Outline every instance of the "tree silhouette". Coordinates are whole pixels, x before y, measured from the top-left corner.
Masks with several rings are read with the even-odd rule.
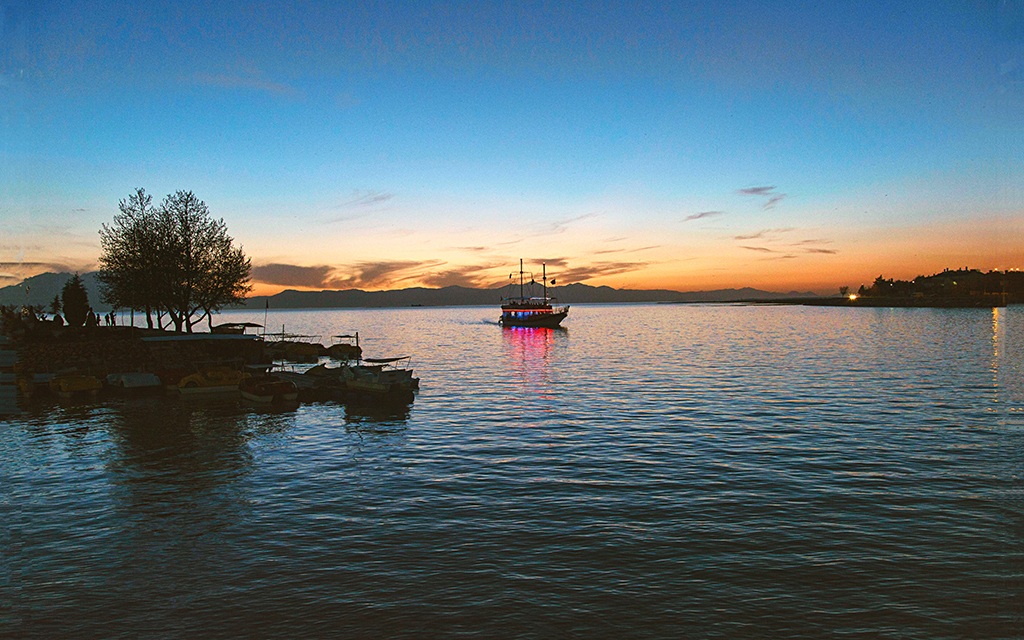
[[[104,300],[115,306],[146,311],[148,325],[152,327],[151,312],[168,313],[177,330],[191,332],[194,323],[225,306],[242,303],[251,288],[249,281],[251,265],[241,248],[235,248],[223,220],[212,220],[206,205],[190,191],[180,191],[166,197],[159,207],[153,209],[150,197],[140,188],[135,193],[119,203],[121,213],[115,217],[113,226],[104,225],[100,231],[102,248],[100,280],[103,284]]]
[[[77,273],[72,278],[68,280],[62,288],[61,299],[65,322],[72,327],[80,327],[86,322],[87,316],[92,312],[88,302],[88,297],[84,284]]]
[[[114,216],[113,226],[101,225],[100,236],[102,252],[98,277],[101,284],[101,299],[116,308],[145,311],[147,319],[147,327],[153,328],[152,312],[161,308],[161,294],[158,288],[162,283],[159,271],[159,263],[163,253],[162,248],[167,242],[156,210],[152,205],[152,198],[141,187],[127,198],[119,202],[120,213]]]

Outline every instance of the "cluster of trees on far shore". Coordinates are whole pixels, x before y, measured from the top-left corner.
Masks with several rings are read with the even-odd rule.
[[[102,252],[100,262],[101,298],[115,308],[145,313],[149,327],[162,327],[166,316],[177,330],[191,332],[194,325],[226,306],[243,304],[250,290],[251,263],[240,247],[236,249],[223,221],[212,219],[205,203],[189,191],[179,191],[166,197],[157,207],[152,204],[152,197],[140,188],[119,203],[119,211],[111,225],[103,224],[100,233]]]
[[[880,275],[870,287],[861,286],[858,292],[859,296],[898,298],[921,297],[954,298],[976,296],[1006,294],[1011,301],[1024,301],[1024,271],[994,271],[984,272],[975,269],[963,268],[955,270],[948,270],[929,276],[920,276],[910,281],[887,279]],[[845,287],[840,290],[844,296],[849,291]]]

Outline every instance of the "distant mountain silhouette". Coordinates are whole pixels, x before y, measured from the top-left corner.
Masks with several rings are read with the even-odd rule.
[[[339,290],[309,291],[286,290],[270,297],[262,296],[249,297],[245,308],[264,308],[269,298],[269,306],[275,309],[298,308],[372,308],[430,306],[496,305],[509,293],[507,287],[484,289],[451,286],[437,289],[421,287],[387,291]],[[588,303],[690,302],[720,302],[819,297],[811,292],[780,293],[748,288],[690,292],[667,290],[633,290],[581,284],[571,284],[565,286],[549,287],[547,291],[563,304]],[[19,284],[0,288],[0,305],[42,305],[46,309],[73,273],[45,273],[25,279]],[[110,310],[110,306],[100,303],[97,271],[81,274],[89,296],[89,303],[95,311],[102,313]]]
[[[74,274],[66,272],[57,273],[49,272],[27,278],[18,284],[0,288],[0,305],[24,305],[43,306],[46,310],[55,296],[59,296],[64,285]],[[89,305],[97,312],[102,313],[110,311],[110,306],[100,302],[98,282],[96,278],[98,272],[89,272],[80,275],[87,290]]]
[[[481,289],[451,286],[438,289],[418,288],[385,291],[339,290],[309,291],[286,290],[272,296],[256,296],[248,299],[246,308],[264,308],[268,300],[270,308],[367,308],[432,306],[497,305],[507,293],[507,288]],[[581,284],[572,284],[564,286],[548,288],[549,295],[554,295],[561,304],[588,303],[687,302],[721,302],[751,300],[767,300],[819,296],[810,292],[778,293],[749,288],[691,292],[682,292],[670,290],[633,290]]]

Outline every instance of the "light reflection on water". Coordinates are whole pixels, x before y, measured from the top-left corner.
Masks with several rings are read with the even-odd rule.
[[[501,637],[818,637],[838,634],[904,637],[1012,637],[1020,632],[1022,507],[1021,503],[1024,315],[1018,307],[1000,310],[844,309],[733,306],[579,305],[561,330],[510,330],[495,326],[492,308],[270,312],[269,325],[321,336],[358,330],[366,356],[412,355],[423,386],[413,405],[397,410],[351,409],[320,402],[283,411],[254,408],[235,398],[149,398],[86,403],[41,403],[0,424],[0,478],[7,523],[0,531],[0,634],[16,637],[266,637],[487,635]],[[230,320],[262,322],[262,312],[231,312]]]

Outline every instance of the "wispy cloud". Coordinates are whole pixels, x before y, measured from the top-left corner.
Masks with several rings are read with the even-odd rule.
[[[293,286],[317,289],[382,288],[406,282],[422,280],[426,276],[429,269],[445,263],[441,261],[366,261],[350,265],[334,266],[324,265],[302,266],[276,263],[254,267],[252,271],[253,280],[257,282],[282,286]]]
[[[734,236],[733,239],[738,240],[746,240],[763,238],[788,233],[797,229],[793,227],[788,227],[784,228],[777,228],[763,229],[751,234]]]
[[[243,89],[259,91],[277,95],[298,95],[298,90],[286,84],[274,82],[264,79],[261,74],[242,74],[198,72],[191,77],[192,83],[204,86],[209,86],[230,89]]]
[[[48,262],[27,262],[19,261],[17,262],[0,262],[0,278],[14,282],[20,281],[26,278],[44,273],[53,272],[60,273],[81,270],[64,263]]]
[[[572,223],[587,219],[597,217],[598,214],[594,213],[588,213],[576,217],[552,222],[541,230],[537,235],[547,235],[564,233]]]
[[[426,270],[445,264],[443,261],[365,261],[338,269],[330,282],[331,288],[384,288],[420,280],[427,275]]]
[[[705,211],[687,216],[682,220],[685,222],[723,215],[726,212],[722,211],[714,210],[716,211]]]
[[[774,186],[763,186],[761,187],[755,187],[740,189],[737,192],[742,195],[747,195],[766,196],[770,194],[770,192],[777,188]]]
[[[493,282],[493,265],[472,265],[452,268],[428,273],[420,279],[425,286],[436,287],[457,286],[478,288],[487,287]]]
[[[768,210],[774,208],[776,204],[785,198],[788,194],[775,192],[776,186],[760,186],[741,189],[737,191],[738,194],[748,196],[764,197],[766,199],[762,205],[762,210]]]
[[[738,240],[744,240],[757,239],[761,238],[765,235],[768,230],[762,230],[755,233],[747,235],[738,235],[733,237],[733,239]]]
[[[535,258],[528,261],[529,264],[543,264],[549,267],[560,268],[566,268],[570,260],[566,258],[554,258],[548,257],[546,258]]]
[[[777,253],[779,251],[765,247],[753,246],[740,246],[740,248],[752,251],[767,253]]]
[[[354,190],[349,199],[335,206],[335,208],[369,207],[389,200],[394,197],[394,194],[388,192],[373,190],[364,191],[358,190]]]
[[[599,277],[622,274],[645,269],[652,263],[649,262],[599,262],[588,265],[568,268],[555,274],[548,273],[549,277],[554,276],[559,284],[566,284],[584,282]]]
[[[395,195],[389,192],[374,190],[353,190],[349,197],[341,203],[334,205],[331,209],[346,211],[344,215],[334,217],[325,221],[329,224],[350,221],[363,217],[380,210],[377,206],[392,199]]]
[[[808,248],[803,251],[808,253],[829,254],[835,254],[838,252],[830,249],[820,248]]]
[[[257,282],[282,286],[295,286],[311,288],[323,288],[334,268],[326,265],[312,266],[301,266],[276,263],[252,267],[252,279]]]

